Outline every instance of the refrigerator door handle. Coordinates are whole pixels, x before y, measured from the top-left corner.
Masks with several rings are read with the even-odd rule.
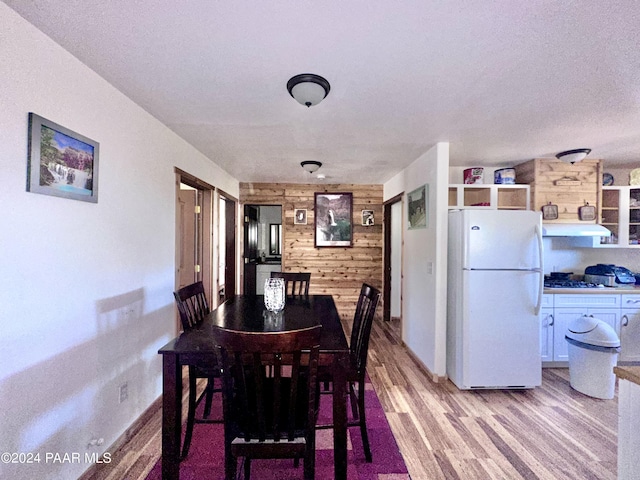
[[[543,258],[543,245],[542,234],[541,229],[539,224],[537,224],[535,229],[536,233],[536,237],[538,241],[539,261],[539,269],[538,267],[539,280],[537,302],[535,309],[535,314],[539,315],[541,309],[542,303],[542,297],[544,286]]]

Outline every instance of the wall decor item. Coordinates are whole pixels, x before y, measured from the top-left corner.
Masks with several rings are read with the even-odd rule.
[[[316,192],[314,195],[315,199],[315,247],[352,247],[352,193],[320,193]]]
[[[428,185],[426,184],[418,188],[407,194],[408,216],[409,229],[416,229],[427,228],[428,224]]]
[[[578,215],[580,220],[585,221],[594,221],[596,218],[596,207],[588,204],[590,203],[586,202],[584,203],[586,204],[578,208]]]
[[[374,224],[374,211],[372,210],[362,210],[362,225],[365,226],[373,226]]]
[[[28,171],[27,186],[27,191],[89,202],[98,203],[98,171],[99,143],[48,120],[33,113],[29,113]]]
[[[554,220],[558,219],[558,206],[553,204],[552,205],[550,201],[547,205],[542,206],[541,210],[542,210],[543,221],[544,220]]]
[[[307,224],[307,210],[305,209],[295,209],[294,212],[294,224],[305,225]]]

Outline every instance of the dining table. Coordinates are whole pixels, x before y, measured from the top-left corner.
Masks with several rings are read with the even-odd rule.
[[[347,479],[347,395],[345,371],[343,366],[348,364],[349,348],[346,337],[333,297],[329,295],[315,295],[287,297],[284,309],[278,312],[271,312],[266,309],[263,295],[238,295],[229,299],[208,314],[197,328],[182,333],[158,350],[162,357],[162,476],[164,480],[179,479],[182,414],[183,365],[207,365],[215,356],[214,327],[251,332],[271,332],[296,330],[322,324],[319,365],[331,368],[334,379],[332,405],[333,417],[334,479]]]

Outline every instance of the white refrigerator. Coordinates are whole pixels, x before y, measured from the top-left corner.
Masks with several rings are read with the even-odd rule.
[[[447,316],[447,375],[459,389],[531,388],[541,385],[541,362],[539,313],[544,282],[541,213],[532,211],[490,210],[452,210],[449,214],[448,289]]]

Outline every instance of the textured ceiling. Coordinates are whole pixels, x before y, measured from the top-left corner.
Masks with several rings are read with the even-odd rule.
[[[510,166],[535,157],[552,156],[559,151],[583,147],[592,148],[591,158],[603,158],[606,166],[640,165],[640,7],[636,1],[508,0],[328,1],[100,0],[8,0],[4,2],[219,165],[241,181],[317,182],[299,166],[300,160],[321,160],[328,183],[383,183],[441,140],[450,142],[450,163],[454,166]],[[294,75],[307,72],[320,74],[332,84],[329,96],[318,105],[307,109],[289,97],[285,82]]]

